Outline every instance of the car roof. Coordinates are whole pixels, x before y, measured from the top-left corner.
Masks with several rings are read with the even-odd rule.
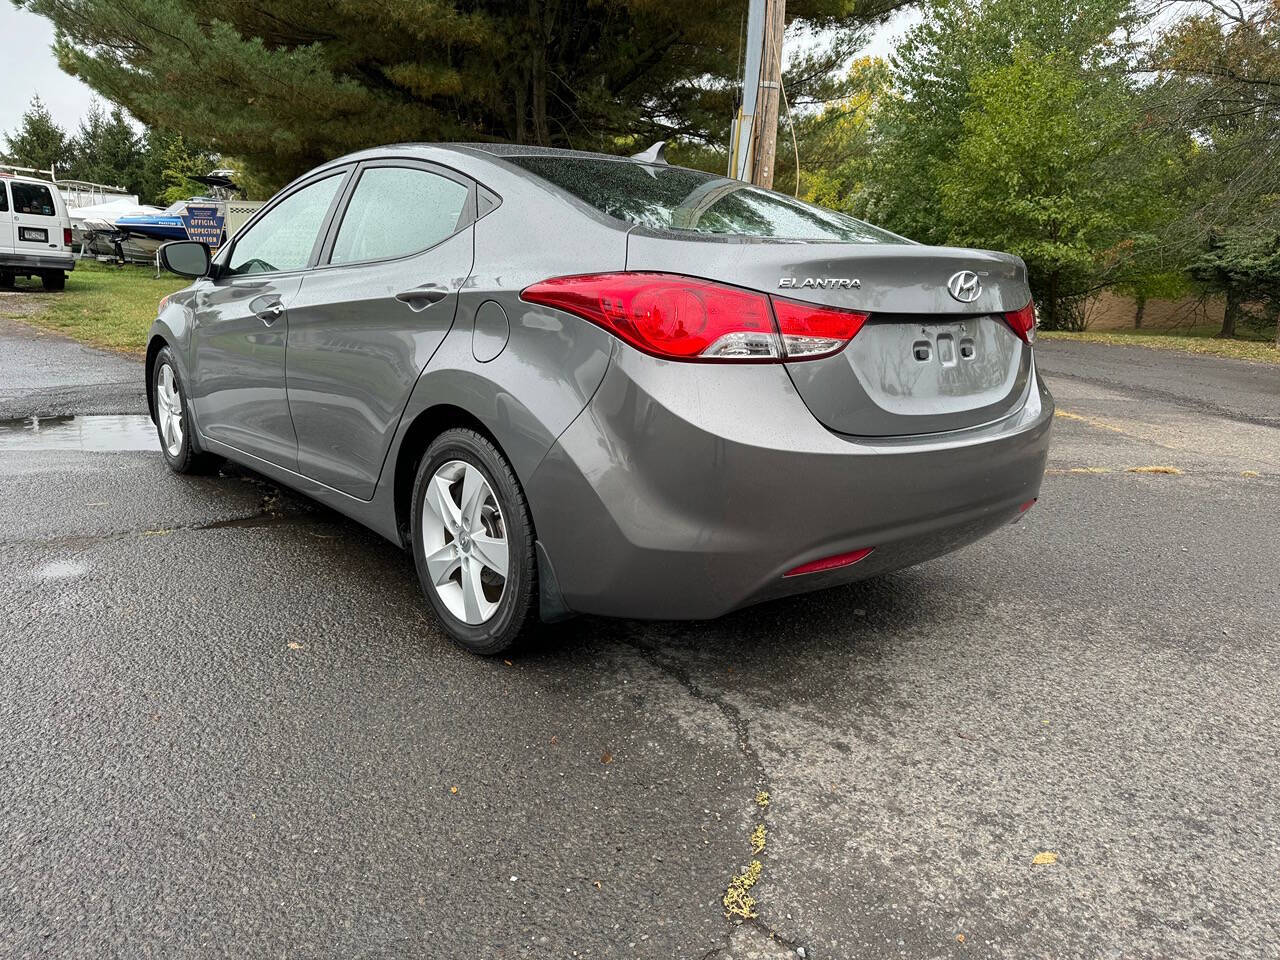
[[[603,160],[637,163],[645,162],[626,156],[563,148],[505,143],[463,142],[433,142],[420,141],[389,144],[363,149],[332,160],[322,166],[326,167],[392,153],[424,157],[433,153],[444,152],[473,157],[504,159],[519,156],[534,156],[592,158]]]
[[[0,180],[12,182],[34,183],[49,187],[56,191],[58,190],[58,185],[53,182],[36,177],[6,174],[0,171]]]

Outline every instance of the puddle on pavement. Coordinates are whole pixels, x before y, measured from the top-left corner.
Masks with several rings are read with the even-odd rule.
[[[91,415],[87,416],[34,417],[0,421],[0,452],[61,450],[91,452],[137,451],[159,451],[156,427],[146,415]]]
[[[45,564],[34,571],[32,579],[40,582],[44,582],[79,578],[87,572],[87,567],[81,562],[70,560],[56,560]]]

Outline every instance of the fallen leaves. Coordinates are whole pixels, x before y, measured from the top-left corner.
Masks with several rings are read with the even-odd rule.
[[[763,852],[766,846],[767,836],[766,828],[763,824],[759,824],[753,832],[750,839],[753,855],[757,855]]]
[[[289,650],[299,650],[304,649],[303,644],[295,641],[289,641],[287,645]]]
[[[451,795],[457,795],[459,792],[459,787],[456,785],[454,785],[449,788]]]
[[[1141,474],[1183,475],[1183,471],[1175,466],[1163,465],[1152,465],[1126,468],[1128,473]]]
[[[725,911],[726,919],[735,916],[745,919],[757,918],[755,899],[749,892],[760,878],[763,868],[760,860],[753,860],[743,872],[732,879],[722,901]]]
[[[613,761],[613,756],[610,752],[606,751],[601,755],[600,760],[601,764],[611,764]]]
[[[1243,470],[1241,473],[1241,477],[1246,478],[1258,478],[1261,476],[1260,472],[1253,470]]]
[[[1039,866],[1056,864],[1059,858],[1058,853],[1046,851],[1036,854],[1032,859],[1032,864]]]
[[[755,801],[758,806],[762,808],[768,807],[770,800],[770,794],[766,791],[759,791],[755,797]]]

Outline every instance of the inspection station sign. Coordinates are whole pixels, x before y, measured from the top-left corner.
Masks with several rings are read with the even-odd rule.
[[[213,250],[218,248],[222,240],[225,218],[219,205],[196,205],[188,204],[181,218],[189,239],[204,242]]]

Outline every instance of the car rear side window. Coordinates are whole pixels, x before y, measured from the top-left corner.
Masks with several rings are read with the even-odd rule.
[[[18,182],[14,182],[10,184],[13,196],[13,212],[32,215],[53,217],[57,214],[52,193],[48,187],[40,184]]]
[[[337,264],[392,259],[424,250],[451,236],[463,220],[470,189],[459,182],[421,169],[408,167],[372,167],[363,171],[349,202],[334,243],[330,263]]]
[[[843,214],[787,197],[737,180],[680,167],[601,158],[530,155],[505,158],[608,215],[653,230],[744,237],[872,243],[907,243],[905,239]]]
[[[285,198],[267,212],[242,235],[238,237],[228,263],[228,272],[231,276],[296,270],[307,266],[321,228],[345,175],[343,171],[308,185]]]
[[[8,212],[9,208],[8,199],[7,186],[5,182],[0,181],[0,212]]]

